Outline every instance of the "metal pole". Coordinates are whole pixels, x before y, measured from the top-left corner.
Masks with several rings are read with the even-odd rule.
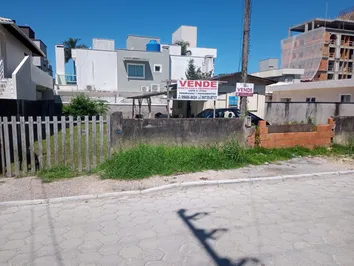
[[[170,96],[169,94],[170,90],[169,92],[170,81],[167,81],[167,117],[170,118]]]
[[[244,15],[243,36],[242,57],[242,68],[241,72],[242,76],[242,81],[243,83],[247,83],[247,72],[248,66],[249,48],[250,34],[251,12],[251,0],[244,0]],[[240,106],[241,116],[246,116],[247,114],[247,97],[242,96],[241,98],[240,96]]]
[[[139,114],[139,119],[141,115],[142,102],[142,99],[140,98],[138,98],[138,102]]]
[[[135,98],[133,98],[132,111],[132,119],[134,119],[135,105]]]
[[[214,103],[213,114],[213,118],[217,117],[216,116],[216,102],[214,99]]]

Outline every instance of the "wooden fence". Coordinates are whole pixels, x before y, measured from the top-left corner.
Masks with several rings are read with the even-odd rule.
[[[110,125],[110,116],[88,117],[89,116],[75,118],[71,116],[67,117],[63,116],[50,118],[51,117],[29,117],[26,121],[24,117],[18,117],[12,116],[11,119],[4,117],[0,118],[0,174],[8,177],[15,176],[26,176],[29,174],[35,174],[38,170],[61,166],[69,166],[80,172],[84,170],[89,171],[95,167],[107,157],[110,157],[111,150]]]

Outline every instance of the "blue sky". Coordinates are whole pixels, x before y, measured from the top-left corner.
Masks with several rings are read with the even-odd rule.
[[[216,73],[225,73],[238,71],[240,66],[243,7],[243,0],[197,0],[182,2],[159,0],[140,1],[112,0],[89,1],[75,0],[47,1],[41,0],[17,0],[13,1],[2,1],[0,16],[15,19],[18,25],[29,25],[36,33],[36,37],[43,40],[48,48],[48,57],[54,68],[55,66],[54,45],[61,43],[68,37],[81,38],[81,42],[91,47],[93,38],[108,38],[116,40],[116,48],[125,48],[125,40],[127,35],[131,34],[161,37],[161,43],[171,43],[171,34],[181,25],[190,25],[198,27],[198,47],[218,48],[218,57],[216,61]],[[287,36],[287,31],[290,26],[318,17],[325,17],[326,1],[329,3],[328,17],[335,18],[341,10],[349,7],[353,4],[351,0],[298,0],[294,1],[272,0],[253,0],[252,10],[251,47],[249,72],[258,71],[258,61],[267,58],[280,56],[280,40]]]

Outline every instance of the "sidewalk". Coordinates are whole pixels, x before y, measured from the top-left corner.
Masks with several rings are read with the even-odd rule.
[[[231,170],[214,171],[177,175],[165,177],[154,177],[146,179],[133,181],[101,180],[96,176],[85,176],[47,184],[42,183],[37,177],[13,178],[4,178],[0,179],[0,202],[37,199],[42,199],[73,196],[108,193],[120,191],[124,191],[141,190],[154,187],[177,183],[206,180],[217,180],[262,177],[285,175],[290,175],[350,170],[354,170],[354,160],[330,158],[297,158],[289,161],[284,161],[267,165],[255,166]]]

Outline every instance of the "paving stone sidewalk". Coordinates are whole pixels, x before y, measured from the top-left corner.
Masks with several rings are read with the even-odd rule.
[[[193,266],[216,265],[220,266],[279,265],[283,266],[300,265],[354,265],[354,175],[327,177],[326,178],[268,183],[250,183],[220,186],[200,187],[147,194],[131,197],[84,201],[76,201],[57,204],[0,208],[0,265],[34,265],[38,266],[101,265],[167,266],[180,265]]]

